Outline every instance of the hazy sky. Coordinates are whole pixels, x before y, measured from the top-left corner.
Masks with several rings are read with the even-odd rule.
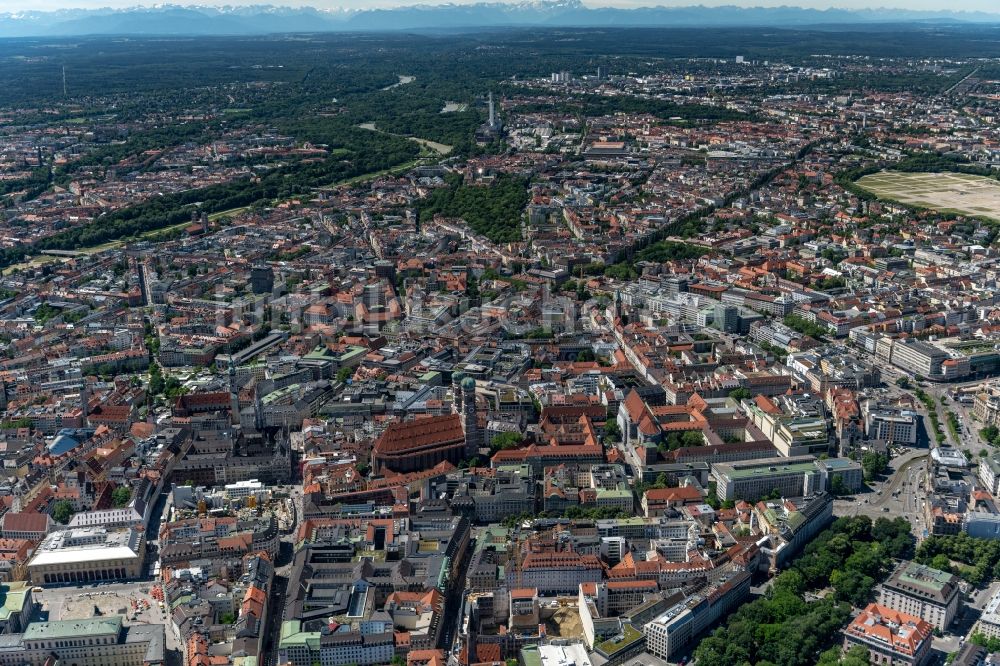
[[[982,11],[1000,14],[1000,3],[996,0],[885,0],[874,3],[869,0],[634,0],[583,0],[587,6],[608,6],[629,7],[662,5],[666,6],[715,5],[766,6],[794,5],[822,9],[832,7],[856,9],[870,8],[874,6],[923,10]],[[136,0],[0,0],[0,13],[34,10],[49,10],[65,8],[122,8],[140,5],[170,4],[179,5],[210,5],[214,6],[268,4],[284,6],[310,6],[327,9],[345,8],[356,9],[371,7],[388,7],[417,4],[446,4],[446,0],[239,0],[173,0],[167,3]],[[457,3],[472,2],[478,0],[450,0]]]

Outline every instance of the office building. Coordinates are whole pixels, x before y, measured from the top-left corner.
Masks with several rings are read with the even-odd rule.
[[[918,423],[918,415],[914,410],[883,407],[872,407],[866,402],[863,408],[866,439],[873,442],[880,442],[888,444],[913,446],[917,443]]]
[[[717,497],[722,501],[743,499],[751,502],[776,492],[782,496],[795,497],[811,495],[823,489],[823,476],[813,456],[800,456],[788,458],[779,457],[717,464],[713,466],[712,474],[716,484]]]
[[[864,485],[862,464],[847,458],[828,458],[830,459],[819,460],[816,464],[820,471],[823,479],[823,489],[830,491],[840,491],[851,493],[860,491]]]
[[[375,632],[368,627],[353,631],[349,625],[342,625],[340,630],[331,632],[303,631],[301,621],[295,620],[282,622],[278,647],[278,663],[294,666],[344,666],[348,665],[369,666],[388,663],[394,658],[395,642],[391,622],[387,622]],[[369,621],[366,625],[376,624]]]
[[[540,594],[576,594],[581,583],[600,582],[603,578],[603,567],[599,559],[593,554],[580,554],[571,550],[556,550],[552,548],[537,548],[533,546],[523,558],[519,566],[508,566],[506,570],[507,585],[511,587],[536,588]]]
[[[903,562],[880,588],[879,603],[886,607],[919,617],[943,632],[948,628],[958,612],[960,600],[959,580],[955,575],[912,562]]]
[[[988,455],[980,459],[978,471],[978,478],[984,489],[992,495],[997,496],[1000,491],[1000,455],[996,452],[988,452]]]
[[[122,615],[75,620],[36,622],[29,624],[22,633],[6,635],[0,645],[0,666],[38,666],[55,663],[71,666],[152,666],[165,663],[165,639],[164,626],[157,624],[124,626]]]
[[[646,636],[646,648],[651,654],[668,661],[681,650],[691,645],[696,638],[736,607],[749,595],[751,575],[744,571],[736,571],[681,601],[647,624],[643,630]]]
[[[898,367],[909,372],[927,377],[940,375],[943,361],[947,358],[947,354],[942,350],[930,344],[911,339],[895,341],[892,348],[891,362]]]

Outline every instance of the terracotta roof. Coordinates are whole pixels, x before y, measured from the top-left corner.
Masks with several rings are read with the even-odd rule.
[[[918,653],[923,642],[930,639],[933,629],[931,625],[919,617],[900,612],[877,604],[871,603],[851,623],[844,632],[848,635],[890,646],[893,651],[903,655],[912,656]]]
[[[703,497],[698,490],[692,486],[683,486],[681,487],[648,489],[645,494],[647,501],[657,502],[688,501],[700,501]]]
[[[108,421],[125,422],[129,420],[132,410],[128,405],[100,405],[89,415],[92,420]]]
[[[379,453],[397,453],[416,450],[461,440],[465,437],[460,415],[450,414],[391,424],[376,443],[375,450]]]
[[[482,662],[494,662],[501,661],[501,650],[499,644],[483,643],[479,643],[476,647],[477,657]]]
[[[8,532],[27,532],[46,533],[47,527],[47,514],[26,512],[12,513],[9,512],[3,515],[3,531]]]
[[[757,395],[755,399],[756,404],[763,412],[771,414],[779,414],[782,412],[772,400],[762,395]]]
[[[655,592],[658,588],[657,582],[653,580],[640,580],[626,581],[607,581],[607,588],[610,590],[626,590],[647,589]]]

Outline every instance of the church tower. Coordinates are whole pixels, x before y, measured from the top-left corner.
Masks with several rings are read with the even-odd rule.
[[[462,382],[465,378],[465,374],[461,372],[455,372],[452,376],[453,413],[462,414]]]
[[[235,363],[231,358],[229,364],[229,383],[231,418],[231,424],[236,425],[240,424],[240,412],[238,387],[236,377],[236,372]]]
[[[479,449],[483,446],[483,434],[478,425],[475,390],[477,384],[472,377],[465,377],[461,382],[462,405],[461,409],[463,428],[465,432],[466,446],[466,457],[478,456]]]
[[[82,382],[80,393],[80,400],[81,418],[83,427],[88,427],[90,392],[89,385],[85,376]]]

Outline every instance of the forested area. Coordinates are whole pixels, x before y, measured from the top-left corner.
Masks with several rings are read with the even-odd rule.
[[[636,261],[647,261],[661,263],[669,261],[696,259],[710,252],[707,247],[686,243],[665,240],[656,243],[640,251],[636,256]]]
[[[28,199],[34,198],[46,190],[51,185],[51,174],[48,166],[42,166],[32,169],[30,175],[24,178],[0,181],[0,196],[4,196],[10,194],[24,191],[23,198]]]
[[[188,141],[204,142],[210,139],[218,130],[203,122],[185,122],[152,128],[131,134],[124,141],[109,143],[53,170],[53,179],[58,183],[64,185],[69,182],[72,175],[87,167],[94,166],[112,166],[127,158],[139,155],[146,151],[166,149]]]
[[[875,584],[883,579],[891,570],[894,558],[904,558],[912,555],[913,543],[909,523],[903,519],[889,520],[881,517],[873,523],[867,516],[839,518],[807,545],[802,555],[785,571],[778,575],[765,596],[744,605],[731,615],[725,624],[700,642],[693,655],[700,666],[730,666],[737,664],[800,666],[865,663],[856,650],[842,659],[838,656],[839,631],[851,619],[851,605],[862,606],[871,599]],[[806,602],[804,594],[818,592],[831,587],[833,592],[820,599]]]
[[[529,200],[526,180],[502,174],[489,185],[465,185],[460,174],[448,174],[446,186],[435,190],[418,205],[420,223],[424,223],[439,215],[449,218],[462,218],[475,231],[498,243],[517,241],[521,239],[521,219],[523,211]]]

